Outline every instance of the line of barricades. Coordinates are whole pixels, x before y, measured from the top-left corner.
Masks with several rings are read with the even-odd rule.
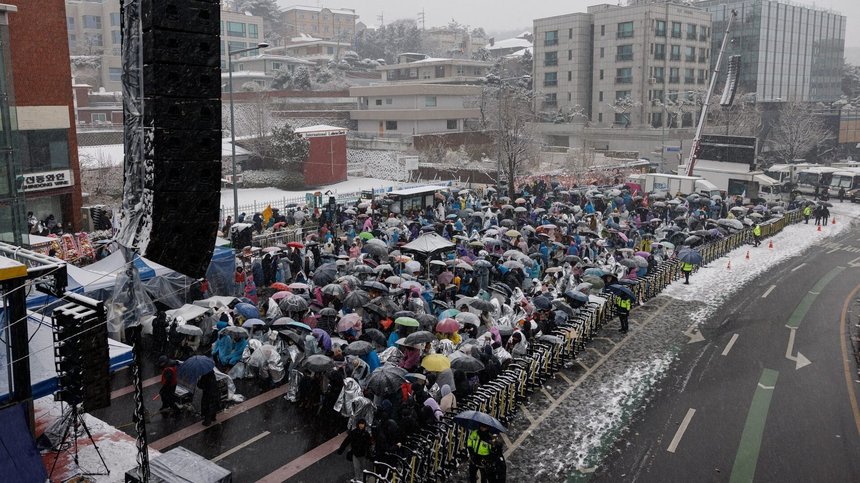
[[[476,389],[474,393],[458,403],[458,411],[473,410],[484,412],[504,423],[509,422],[521,404],[567,363],[571,362],[616,314],[614,295],[605,290],[592,302],[581,308],[552,334],[543,335],[532,342],[525,357],[516,357],[498,377]],[[387,483],[406,482],[450,481],[468,456],[466,447],[467,431],[453,420],[453,414],[446,414],[434,428],[422,430],[407,437],[396,454],[386,455],[388,462],[374,461],[374,470],[366,470],[363,478]],[[682,277],[681,262],[676,259],[670,259],[663,262],[651,273],[630,287],[641,303],[655,297],[670,284]],[[699,247],[704,265],[745,244],[752,242],[752,229],[748,228]],[[772,222],[760,225],[763,238],[775,235],[788,225],[803,220],[800,210],[792,210]]]

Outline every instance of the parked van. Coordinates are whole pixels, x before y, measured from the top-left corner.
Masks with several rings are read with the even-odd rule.
[[[858,199],[858,192],[860,192],[860,168],[843,168],[845,169],[833,173],[830,185],[830,193],[831,197],[835,197],[841,188],[844,188],[846,193],[846,199],[853,200]]]
[[[804,194],[811,195],[815,193],[817,188],[820,190],[825,187],[829,187],[834,173],[841,170],[837,168],[823,167],[812,167],[799,171],[797,178],[797,185],[796,190]]]

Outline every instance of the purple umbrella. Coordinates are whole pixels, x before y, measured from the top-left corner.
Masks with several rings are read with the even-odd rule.
[[[314,328],[312,332],[313,335],[320,343],[321,341],[324,351],[327,351],[331,350],[331,340],[329,334],[323,330],[318,328]]]

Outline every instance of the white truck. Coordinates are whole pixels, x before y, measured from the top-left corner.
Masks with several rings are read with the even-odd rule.
[[[703,194],[711,197],[721,195],[717,186],[705,179],[695,176],[694,177],[678,175],[654,173],[647,173],[645,174],[635,174],[630,176],[627,181],[639,185],[645,193],[650,193],[662,191],[668,193],[673,196],[678,193],[685,195],[695,194]]]
[[[768,176],[762,171],[749,171],[745,172],[726,170],[713,166],[714,163],[699,162],[694,168],[694,173],[708,180],[720,190],[726,193],[727,197],[741,196],[745,199],[753,200],[762,199],[769,202],[785,201],[785,197],[782,192],[780,182]],[[679,166],[679,171],[686,170],[686,165]]]

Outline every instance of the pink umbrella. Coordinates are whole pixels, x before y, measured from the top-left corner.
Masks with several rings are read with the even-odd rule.
[[[276,301],[280,300],[286,297],[291,294],[290,292],[286,291],[280,291],[275,293],[270,297],[270,298]]]
[[[455,319],[447,318],[437,323],[436,328],[436,332],[448,334],[453,334],[459,331],[460,327],[458,322]]]
[[[628,240],[628,237],[623,233],[622,232],[618,232],[617,235],[625,242],[629,241]]]
[[[344,332],[353,329],[360,332],[362,327],[361,317],[355,313],[344,315],[337,324],[336,329],[339,332]]]
[[[636,256],[640,256],[647,259],[648,258],[652,255],[651,254],[647,252],[641,251],[635,253]]]

